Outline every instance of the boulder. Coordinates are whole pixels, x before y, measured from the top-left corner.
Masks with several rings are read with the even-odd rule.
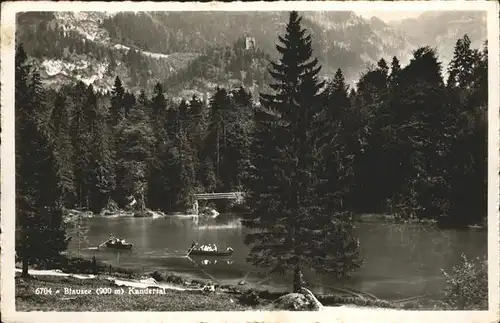
[[[306,289],[307,288],[302,287],[300,291],[300,293],[304,295],[309,301],[311,305],[311,310],[318,311],[316,310],[320,310],[324,307],[323,306],[310,290]]]
[[[292,293],[284,295],[280,297],[270,305],[271,308],[276,310],[299,311],[319,311],[324,307],[308,289],[302,288],[300,293]]]
[[[296,293],[290,293],[279,298],[271,304],[271,307],[278,310],[307,311],[309,310],[309,301],[304,294]]]

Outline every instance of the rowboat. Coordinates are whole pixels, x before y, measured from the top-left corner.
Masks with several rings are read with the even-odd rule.
[[[202,250],[194,248],[191,248],[188,252],[188,256],[192,255],[205,256],[228,256],[232,255],[233,251],[233,249],[229,247],[226,250],[222,251],[214,251]]]
[[[130,243],[125,243],[119,242],[109,241],[107,242],[106,243],[106,247],[109,248],[125,250],[128,250],[132,248],[134,244]]]

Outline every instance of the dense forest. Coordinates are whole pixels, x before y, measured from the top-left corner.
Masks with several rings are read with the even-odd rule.
[[[233,88],[216,87],[209,101],[194,97],[179,103],[166,96],[162,81],[155,85],[150,96],[145,89],[138,95],[131,93],[117,76],[111,92],[102,94],[81,82],[55,90],[44,88],[22,45],[16,50],[16,194],[20,244],[17,249],[22,256],[43,258],[66,247],[61,219],[64,208],[78,208],[100,213],[126,207],[132,197],[136,199],[135,210],[185,211],[191,207],[193,193],[212,191],[244,191],[249,193],[248,203],[261,218],[246,219],[249,227],[266,227],[266,221],[295,221],[292,227],[317,235],[319,223],[332,226],[331,234],[347,243],[340,252],[346,257],[357,258],[348,227],[332,224],[329,214],[388,213],[404,218],[433,219],[445,227],[461,227],[486,221],[487,175],[487,45],[481,50],[471,48],[467,34],[456,42],[454,57],[448,67],[447,80],[443,79],[443,68],[434,50],[428,47],[417,48],[408,66],[401,66],[396,56],[389,63],[380,58],[377,66],[364,72],[355,87],[350,89],[340,68],[327,82],[318,79],[321,68],[317,59],[312,59],[311,37],[300,31],[300,19],[292,12],[285,38],[278,39],[287,46],[277,48],[282,57],[277,63],[272,61],[266,81],[275,94],[261,93],[258,104],[243,84]],[[52,251],[34,253],[41,238],[51,242]],[[356,267],[354,259],[346,268],[329,268],[343,274]],[[272,228],[276,239],[286,239],[278,224]],[[230,60],[222,60],[236,71],[241,67]],[[301,245],[312,253],[318,245]],[[254,253],[254,261],[271,260]],[[276,266],[295,261],[287,258]],[[249,57],[243,64],[252,64]]]
[[[472,49],[466,35],[456,43],[455,56],[448,69],[449,79],[443,81],[441,65],[433,49],[423,47],[415,50],[410,64],[402,67],[395,56],[389,64],[381,58],[377,67],[364,73],[355,88],[350,89],[345,83],[342,71],[338,70],[322,91],[323,105],[332,107],[335,117],[344,120],[346,149],[334,152],[352,160],[350,179],[351,187],[344,201],[353,212],[386,212],[425,218],[453,219],[450,224],[472,224],[486,218],[486,178],[487,84],[486,47],[481,51]],[[190,205],[189,197],[193,192],[210,191],[245,190],[245,175],[252,164],[249,150],[253,139],[255,104],[245,87],[227,89],[217,87],[208,103],[196,97],[178,104],[166,97],[162,84],[157,83],[151,97],[130,94],[117,77],[112,93],[100,94],[81,83],[55,91],[42,88],[36,70],[29,69],[27,85],[36,93],[36,106],[29,114],[48,135],[51,148],[59,165],[58,170],[59,182],[63,189],[65,206],[87,208],[97,212],[115,202],[122,208],[129,195],[142,198],[147,207],[166,211],[183,210]],[[25,66],[26,61],[17,61],[18,67]]]

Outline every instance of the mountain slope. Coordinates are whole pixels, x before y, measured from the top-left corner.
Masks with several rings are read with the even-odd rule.
[[[183,92],[183,96],[208,91],[216,85],[245,84],[255,90],[264,83],[268,60],[277,54],[275,47],[277,36],[283,33],[289,12],[152,12],[111,14],[100,12],[57,12],[53,13],[25,13],[18,16],[18,41],[23,43],[35,66],[40,69],[45,84],[56,87],[79,79],[104,91],[111,89],[115,76],[120,75],[126,87],[133,90],[150,89],[155,82],[161,81],[172,95]],[[403,64],[407,62],[412,50],[423,45],[437,46],[445,65],[449,60],[456,40],[465,33],[469,34],[475,47],[485,39],[485,24],[480,24],[482,17],[474,13],[427,13],[416,19],[387,24],[377,18],[365,19],[351,12],[303,12],[303,26],[312,34],[314,55],[318,57],[323,67],[323,76],[331,76],[340,67],[350,84],[359,78],[359,73],[381,58],[389,60],[396,55]],[[255,43],[250,50],[247,44],[249,40]]]
[[[457,40],[466,34],[468,35],[472,42],[471,47],[479,49],[487,38],[486,15],[484,12],[474,11],[445,11],[435,12],[425,12],[417,18],[407,19],[391,23],[392,27],[399,30],[406,35],[410,42],[416,46],[422,46],[427,45],[437,49],[440,57],[443,62],[449,62],[453,56],[454,47]]]

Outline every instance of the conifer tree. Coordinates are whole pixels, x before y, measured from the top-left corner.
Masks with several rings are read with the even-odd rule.
[[[149,179],[148,180],[147,195],[148,205],[154,209],[169,210],[171,206],[170,200],[167,200],[169,187],[168,180],[167,164],[169,156],[169,150],[171,146],[171,140],[169,132],[171,126],[167,117],[168,112],[167,105],[167,101],[164,95],[162,85],[158,82],[155,86],[153,96],[150,105],[151,126],[153,130],[154,137],[153,148],[154,156],[150,160],[148,170]]]
[[[441,74],[441,65],[434,50],[428,47],[422,47],[414,51],[410,64],[401,71],[401,95],[406,99],[400,102],[397,113],[403,116],[395,135],[399,141],[401,170],[404,174],[405,182],[401,184],[400,192],[403,192],[402,203],[409,207],[407,213],[419,217],[437,217],[441,213],[440,206],[447,188],[443,187],[449,170],[446,166],[444,157],[449,149],[447,137],[451,134],[448,124],[450,110],[445,93],[445,89]]]
[[[449,65],[449,74],[447,89],[451,109],[448,124],[450,128],[450,149],[447,159],[450,172],[446,182],[450,185],[449,208],[445,210],[444,215],[439,219],[441,224],[445,226],[461,226],[478,223],[486,219],[487,193],[487,88],[487,47],[484,48],[482,53],[475,49],[470,48],[470,40],[467,35],[458,40],[455,46],[454,56]]]
[[[318,162],[322,147],[318,146],[318,133],[316,127],[320,110],[320,97],[318,93],[323,84],[317,80],[320,69],[317,59],[312,59],[311,37],[301,26],[301,19],[296,12],[291,12],[284,37],[279,37],[280,44],[275,46],[281,55],[279,62],[272,62],[269,72],[276,83],[270,84],[275,94],[261,94],[262,108],[256,111],[256,127],[252,173],[249,181],[250,195],[248,201],[253,213],[244,220],[244,224],[254,230],[245,236],[245,242],[251,246],[249,260],[256,265],[266,267],[282,273],[292,268],[294,275],[293,291],[299,291],[303,284],[303,269],[308,268],[334,273],[339,276],[346,275],[355,267],[356,245],[345,239],[348,234],[338,234],[344,230],[341,219],[332,215],[339,210],[329,209],[325,192],[319,189],[318,182],[324,180],[314,176],[322,165]]]
[[[394,91],[396,88],[398,84],[399,80],[398,80],[401,69],[400,63],[397,57],[395,56],[394,56],[391,63],[391,72],[389,77],[390,81],[390,85],[391,91]]]
[[[110,119],[110,123],[109,123],[112,128],[116,127],[123,118],[125,118],[126,113],[124,103],[125,94],[126,94],[122,84],[121,80],[118,76],[115,78],[115,82],[111,92],[111,100]]]
[[[229,125],[230,125],[228,143],[227,160],[231,162],[233,171],[231,178],[231,189],[243,190],[243,183],[247,178],[250,165],[251,134],[254,132],[254,124],[253,120],[254,110],[251,94],[242,87],[231,90],[231,100],[234,107],[231,111]],[[225,168],[227,172],[230,169]]]
[[[73,111],[71,119],[71,137],[72,145],[74,149],[73,160],[75,178],[76,198],[78,206],[82,208],[87,208],[89,204],[90,185],[88,173],[90,168],[89,164],[90,160],[91,148],[90,149],[91,139],[89,131],[88,119],[85,113],[86,109],[86,104],[87,98],[86,87],[83,82],[78,82],[75,87],[71,89],[69,97],[72,99]]]
[[[218,87],[210,101],[210,122],[208,126],[208,130],[207,141],[204,146],[209,150],[206,153],[209,158],[214,162],[214,168],[217,180],[220,182],[218,189],[227,190],[230,185],[223,170],[227,161],[226,155],[227,143],[227,139],[229,135],[227,131],[228,127],[228,116],[231,105],[230,99],[226,89]]]
[[[54,153],[54,148],[50,140],[48,126],[39,120],[45,117],[43,108],[45,97],[38,81],[39,77],[36,71],[31,74],[30,67],[26,62],[27,57],[21,45],[16,50],[15,62],[16,66],[16,84],[15,88],[16,102],[16,216],[17,230],[16,251],[22,262],[22,276],[28,276],[28,266],[33,263],[52,261],[67,247],[62,212],[62,198],[56,170],[57,165]]]
[[[117,149],[119,152],[119,159],[118,163],[122,168],[124,181],[120,184],[124,192],[124,196],[134,196],[138,202],[136,206],[137,211],[146,209],[146,193],[148,174],[148,164],[152,156],[153,151],[154,137],[149,118],[147,107],[148,102],[143,91],[140,96],[137,104],[133,107],[128,116],[118,129],[118,136]]]
[[[112,193],[115,188],[115,178],[113,158],[110,149],[109,140],[106,129],[105,114],[102,108],[99,104],[92,85],[87,88],[86,112],[87,110],[87,123],[89,127],[89,132],[91,140],[90,147],[89,170],[88,174],[89,178],[88,181],[91,187],[90,194],[90,202],[89,207],[94,213],[98,213],[110,203],[112,198]]]
[[[475,68],[479,62],[479,51],[470,49],[471,41],[467,34],[465,35],[457,41],[454,50],[454,56],[449,65],[447,86],[451,88],[459,88],[466,89],[473,83],[474,77],[474,72]]]
[[[59,181],[66,206],[71,206],[75,201],[75,183],[73,161],[73,148],[70,135],[70,123],[69,106],[66,99],[66,94],[60,92],[56,93],[56,97],[54,101],[54,105],[51,117],[54,136],[55,152],[57,157],[58,173]]]
[[[323,155],[324,161],[328,167],[324,169],[326,178],[331,178],[323,183],[329,186],[324,188],[338,193],[336,200],[341,202],[338,207],[346,208],[350,202],[353,208],[356,204],[356,198],[352,196],[352,191],[354,183],[354,170],[356,159],[361,153],[363,148],[364,136],[363,129],[361,123],[361,117],[358,110],[351,106],[351,100],[349,97],[349,88],[345,81],[342,70],[338,69],[333,79],[327,86],[323,94],[325,102],[323,105],[322,117],[319,121],[317,126],[321,131],[324,140],[321,142],[325,144]]]

